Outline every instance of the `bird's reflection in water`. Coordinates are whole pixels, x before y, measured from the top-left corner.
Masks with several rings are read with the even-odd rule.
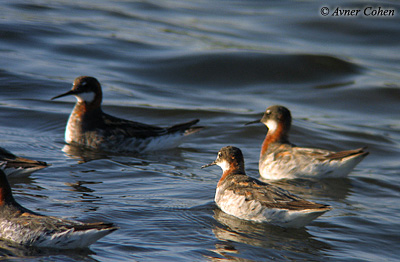
[[[348,178],[337,179],[331,178],[333,179],[312,180],[314,179],[297,179],[289,180],[291,179],[276,180],[278,181],[263,180],[263,181],[280,187],[292,193],[300,196],[309,200],[313,200],[328,199],[335,201],[340,201],[345,200],[351,191],[351,180]]]
[[[88,184],[99,184],[102,182],[96,182],[78,181],[74,183],[66,183],[64,184],[71,187],[70,191],[75,191],[79,193],[74,200],[74,202],[82,202],[91,203],[87,205],[86,204],[84,211],[89,212],[97,211],[100,207],[95,203],[100,202],[101,202],[102,198],[101,196],[96,195],[96,191],[92,189],[83,185]]]
[[[330,249],[330,245],[321,241],[315,239],[312,235],[308,233],[306,228],[295,229],[289,228],[287,229],[262,223],[250,222],[236,218],[225,213],[215,206],[214,211],[214,217],[219,224],[216,224],[213,229],[213,233],[220,242],[215,245],[216,249],[214,252],[225,258],[215,257],[209,259],[221,261],[225,259],[230,260],[251,261],[256,261],[268,259],[284,259],[286,255],[290,253],[292,257],[298,254],[299,258],[319,256],[321,251]],[[248,247],[250,244],[251,248]]]
[[[94,150],[77,145],[73,145],[65,144],[63,148],[62,147],[62,151],[70,157],[74,159],[78,160],[78,163],[83,163],[88,162],[94,160],[103,159],[107,159],[108,157],[106,153],[98,150]]]
[[[96,254],[90,248],[78,249],[74,249],[72,253],[71,250],[63,250],[47,248],[40,248],[23,246],[9,241],[4,240],[0,240],[0,260],[11,259],[27,259],[38,258],[43,259],[47,261],[49,259],[53,261],[58,259],[56,257],[63,258],[66,262],[70,259],[74,261],[83,261],[94,262],[99,261],[91,257]]]
[[[79,164],[85,163],[96,160],[109,160],[122,166],[141,166],[146,167],[153,163],[165,163],[169,165],[177,165],[182,162],[182,157],[181,150],[177,149],[173,149],[166,151],[160,151],[141,153],[141,154],[133,152],[107,152],[99,150],[95,150],[77,145],[73,145],[65,144],[62,150],[67,156],[78,161]]]
[[[84,193],[90,193],[95,192],[94,190],[89,188],[83,185],[88,184],[99,184],[102,182],[98,182],[82,181],[78,181],[74,183],[65,183],[66,185],[71,187],[71,189],[69,190]]]

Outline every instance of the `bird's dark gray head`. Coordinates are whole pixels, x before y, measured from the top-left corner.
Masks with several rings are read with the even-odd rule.
[[[216,165],[220,166],[223,170],[224,171],[229,169],[233,166],[237,166],[244,170],[244,162],[243,155],[240,149],[236,147],[232,146],[227,146],[220,149],[217,156],[217,159],[211,163],[202,167],[202,168],[214,165]]]
[[[94,101],[101,103],[102,97],[102,93],[101,86],[97,79],[93,77],[87,76],[80,76],[75,79],[73,85],[72,89],[69,91],[60,95],[53,97],[52,100],[55,99],[66,96],[73,95],[77,98],[79,102],[83,102],[90,103]]]
[[[273,132],[277,129],[278,125],[283,125],[285,131],[288,132],[291,126],[292,119],[290,111],[285,107],[280,105],[274,105],[267,108],[261,120],[260,121],[268,127],[269,131]]]

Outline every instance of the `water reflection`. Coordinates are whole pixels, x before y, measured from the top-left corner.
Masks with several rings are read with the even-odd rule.
[[[266,182],[273,184],[291,192],[302,197],[310,200],[312,199],[316,201],[321,198],[325,199],[328,198],[332,200],[337,201],[345,200],[351,192],[351,180],[347,178],[342,179],[325,179],[321,180],[303,179],[291,179],[275,181],[262,180]]]
[[[322,252],[331,248],[328,244],[315,239],[305,228],[295,229],[287,229],[262,223],[256,223],[238,219],[223,212],[217,207],[214,208],[214,217],[219,223],[214,226],[213,231],[214,235],[222,242],[217,243],[215,252],[220,255],[230,260],[244,259],[245,262],[248,259],[253,260],[278,259],[282,259],[290,253],[292,257],[312,257],[322,255]],[[214,259],[219,261],[222,259],[214,257]]]
[[[62,151],[70,157],[74,159],[78,160],[78,163],[83,163],[88,162],[93,160],[106,159],[108,158],[107,154],[104,152],[97,150],[93,150],[79,146],[66,144],[62,149]]]
[[[100,184],[101,182],[82,181],[81,181],[78,181],[74,183],[65,183],[66,185],[71,187],[71,189],[69,190],[73,191],[85,193],[90,193],[95,192],[95,191],[83,185],[88,184]]]
[[[92,258],[91,255],[96,255],[93,251],[88,248],[82,249],[74,249],[72,253],[70,250],[63,250],[44,248],[29,247],[18,245],[18,244],[3,240],[0,240],[0,259],[24,259],[31,259],[36,257],[38,258],[45,259],[45,257],[52,258],[49,260],[61,260],[68,261],[71,259],[78,261],[89,261],[94,262],[99,261]]]
[[[171,161],[174,163],[179,163],[182,161],[182,157],[181,150],[176,148],[174,149],[151,152],[140,153],[130,152],[121,153],[119,152],[109,152],[98,150],[96,150],[85,147],[74,145],[65,144],[62,150],[70,158],[78,160],[78,163],[84,163],[89,162],[95,160],[108,159],[112,160],[116,163],[126,166],[146,166],[153,162],[166,163],[170,163]]]

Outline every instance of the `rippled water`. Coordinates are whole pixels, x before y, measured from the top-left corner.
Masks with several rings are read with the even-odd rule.
[[[112,221],[121,228],[83,251],[68,251],[28,249],[1,242],[0,255],[34,261],[52,260],[67,261],[170,261],[232,260],[237,261],[395,261],[399,258],[400,230],[400,174],[399,170],[400,142],[399,106],[400,98],[400,5],[394,1],[379,1],[373,5],[396,9],[396,16],[386,18],[358,16],[353,18],[320,16],[321,6],[327,6],[332,10],[337,6],[362,9],[369,4],[365,1],[329,1],[329,6],[317,1],[171,1],[116,1],[16,0],[0,2],[0,145],[16,154],[48,162],[53,165],[24,179],[10,180],[18,202],[39,213],[84,221]],[[291,109],[294,121],[291,139],[298,145],[343,150],[367,145],[371,153],[347,179],[316,181],[308,180],[280,181],[276,184],[310,200],[332,205],[334,209],[304,228],[295,230],[245,222],[223,214],[215,206],[213,200],[216,184],[221,174],[220,168],[201,170],[201,166],[214,160],[219,149],[226,145],[236,145],[243,150],[249,175],[256,177],[259,148],[267,129],[262,126],[243,126],[247,122],[259,118],[266,107],[274,104],[282,104]],[[117,116],[142,122],[164,126],[199,118],[206,129],[175,150],[137,155],[123,155],[81,151],[65,146],[63,140],[65,124],[75,102],[72,98],[52,102],[49,98],[69,90],[74,78],[81,75],[92,75],[103,83],[104,111]]]

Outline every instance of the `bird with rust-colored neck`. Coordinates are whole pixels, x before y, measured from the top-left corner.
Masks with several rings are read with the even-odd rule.
[[[92,244],[101,238],[118,229],[111,223],[85,223],[48,216],[41,215],[21,206],[13,197],[11,188],[9,184],[6,176],[2,170],[0,170],[0,238],[4,239],[26,246],[31,246],[63,249],[84,248]]]
[[[241,219],[257,222],[264,222],[283,227],[303,227],[327,211],[331,210],[331,206],[316,203],[302,199],[281,188],[260,181],[246,175],[243,157],[241,150],[235,147],[229,146],[222,148],[218,153],[217,159],[210,164],[203,166],[203,168],[208,166],[217,165],[221,167],[223,171],[222,176],[218,183],[215,195],[215,201],[218,207],[226,213]]]
[[[0,147],[0,169],[4,171],[7,176],[11,177],[27,176],[34,172],[49,166],[46,162],[34,160],[17,156],[12,153],[4,148]]]
[[[285,106],[275,105],[267,108],[261,120],[254,121],[263,123],[268,129],[267,134],[262,144],[259,162],[259,171],[262,178],[269,179],[289,179],[310,177],[308,178],[336,178],[345,177],[353,170],[355,166],[370,153],[365,151],[366,147],[357,149],[337,152],[322,149],[298,147],[290,143],[288,138],[292,120],[291,113]]]
[[[76,144],[91,148],[109,151],[120,152],[139,152],[161,150],[177,147],[183,140],[186,136],[199,131],[203,127],[193,127],[199,120],[193,120],[189,122],[175,125],[167,128],[163,128],[118,118],[104,113],[101,108],[102,98],[102,91],[100,83],[93,77],[86,76],[76,77],[71,90],[63,94],[53,97],[51,100],[66,96],[73,95],[77,98],[77,102],[69,118],[65,133],[65,141],[69,144]]]

